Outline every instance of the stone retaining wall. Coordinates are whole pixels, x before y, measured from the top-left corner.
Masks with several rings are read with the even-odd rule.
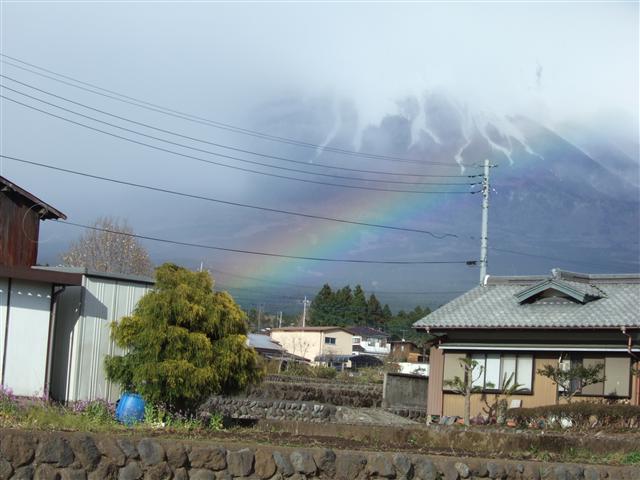
[[[297,376],[290,380],[285,376],[270,376],[260,384],[251,388],[247,393],[247,397],[257,399],[282,400],[323,403],[339,406],[360,407],[379,407],[382,403],[382,385],[372,384],[354,384],[342,382],[320,382],[299,380]]]
[[[507,480],[637,480],[640,476],[640,467],[590,466],[562,464],[472,459],[388,453],[356,452],[303,448],[273,448],[262,446],[222,446],[212,443],[169,439],[118,437],[72,433],[5,430],[0,432],[0,479],[87,480],[137,480],[142,478],[152,480],[230,480],[237,478],[244,480],[304,480],[308,479],[365,480],[375,479],[422,480],[500,479]]]
[[[199,414],[202,418],[214,413],[219,413],[230,418],[241,419],[256,419],[301,421],[319,423],[326,423],[335,420],[337,408],[332,405],[327,405],[310,402],[306,402],[279,400],[265,400],[250,398],[211,396],[199,409]]]
[[[400,449],[418,445],[427,450],[453,452],[471,452],[479,456],[491,456],[497,453],[518,455],[527,452],[535,451],[570,456],[575,451],[587,452],[601,457],[633,453],[640,450],[640,443],[636,433],[608,435],[602,432],[593,432],[593,434],[573,434],[566,432],[542,431],[533,431],[479,427],[464,428],[460,426],[420,425],[394,426],[345,424],[340,421],[322,425],[306,422],[261,420],[257,427],[270,432],[283,432],[318,439],[324,438],[329,442],[334,439],[349,440],[368,445],[393,445]]]

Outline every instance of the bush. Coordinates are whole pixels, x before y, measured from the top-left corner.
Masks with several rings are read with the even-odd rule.
[[[321,366],[312,366],[300,363],[290,363],[285,371],[281,372],[281,375],[326,379],[334,379],[337,375],[337,370],[331,367]]]
[[[577,402],[564,405],[553,405],[531,408],[519,408],[507,410],[507,418],[520,426],[546,428],[556,425],[563,420],[573,428],[586,429],[597,427],[621,429],[630,428],[640,428],[640,406],[636,406],[620,404],[608,404],[585,402]]]
[[[227,292],[214,292],[212,279],[208,272],[193,272],[172,264],[166,264],[156,269],[156,286],[141,298],[132,315],[112,324],[112,336],[118,346],[127,352],[123,355],[107,357],[105,363],[107,377],[122,386],[124,390],[140,393],[146,401],[155,404],[166,403],[172,411],[193,409],[210,394],[234,393],[261,379],[262,369],[256,352],[246,345],[247,324],[245,315]]]

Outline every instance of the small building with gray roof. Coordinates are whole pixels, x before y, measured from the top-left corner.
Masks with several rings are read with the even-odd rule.
[[[569,367],[573,364],[592,365],[603,364],[604,381],[590,386],[572,385],[577,391],[576,399],[602,399],[640,404],[640,378],[631,373],[640,366],[640,274],[583,274],[554,269],[550,276],[487,277],[484,283],[434,311],[414,324],[414,328],[435,335],[438,339],[430,352],[430,380],[427,410],[430,415],[462,416],[464,397],[447,389],[447,381],[464,375],[459,359],[471,357],[482,369],[473,382],[478,393],[472,395],[472,417],[482,413],[482,395],[500,393],[500,387],[510,375],[520,387],[516,395],[512,396],[514,405],[533,407],[557,403],[559,399],[558,387],[549,379],[536,372],[547,365]]]

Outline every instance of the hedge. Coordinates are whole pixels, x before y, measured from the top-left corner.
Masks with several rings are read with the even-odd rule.
[[[640,429],[640,406],[620,404],[608,404],[584,402],[578,402],[564,405],[553,405],[531,408],[522,408],[508,409],[507,418],[522,427],[546,428],[558,425],[568,428],[587,429],[599,427],[604,428],[626,429],[631,428]]]

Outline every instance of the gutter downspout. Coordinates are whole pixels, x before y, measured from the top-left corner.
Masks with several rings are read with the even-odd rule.
[[[632,350],[632,336],[626,332],[626,326],[621,326],[620,328],[623,335],[627,336],[628,340],[627,345],[628,352],[636,361],[636,367],[638,370],[635,375],[636,391],[636,397],[635,401],[636,405],[640,405],[640,359]]]

